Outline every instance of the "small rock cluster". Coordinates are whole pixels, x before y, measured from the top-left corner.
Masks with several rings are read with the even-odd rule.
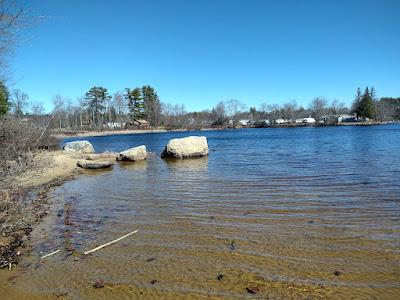
[[[188,136],[190,137],[172,139],[168,142],[164,150],[161,155],[162,158],[172,158],[177,159],[201,157],[208,155],[209,151],[206,137],[202,136]],[[148,153],[145,145],[141,145],[121,152],[116,155],[116,161],[129,161],[134,162],[146,160],[148,156]],[[63,150],[69,152],[74,153],[91,154],[95,153],[93,145],[87,140],[75,141],[69,142],[64,145]],[[78,161],[77,165],[82,168],[89,169],[103,169],[110,168],[114,163],[108,160],[96,160],[92,158],[86,158],[88,159]]]

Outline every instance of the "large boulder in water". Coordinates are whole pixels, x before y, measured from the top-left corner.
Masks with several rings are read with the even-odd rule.
[[[83,140],[81,141],[74,141],[66,143],[63,147],[63,150],[71,152],[88,153],[95,153],[93,145],[88,141],[87,140]]]
[[[135,161],[146,160],[147,156],[147,152],[146,147],[145,145],[141,145],[133,148],[128,149],[119,153],[117,156],[117,160],[120,161]]]
[[[209,151],[206,137],[202,136],[189,136],[191,137],[179,138],[173,139],[169,141],[161,155],[162,158],[179,158],[200,157],[208,155]]]
[[[83,160],[79,160],[77,164],[79,167],[87,169],[102,169],[111,167],[113,164],[113,162],[109,161],[97,161]]]

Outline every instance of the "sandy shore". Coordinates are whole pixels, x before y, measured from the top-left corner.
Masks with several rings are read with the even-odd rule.
[[[67,180],[73,179],[78,175],[86,172],[77,166],[77,162],[82,159],[101,160],[115,160],[115,153],[91,154],[71,153],[60,151],[44,151],[35,153],[32,164],[29,170],[14,179],[14,187],[7,191],[1,196],[0,227],[0,267],[10,267],[18,263],[20,255],[24,255],[23,247],[32,230],[47,214],[52,201],[50,192],[52,188],[60,185]]]
[[[99,154],[88,154],[67,152],[59,150],[60,151],[46,151],[40,152],[35,155],[33,164],[35,167],[18,177],[17,176],[18,186],[25,188],[31,188],[36,186],[45,185],[51,182],[58,181],[62,181],[79,174],[84,171],[76,165],[79,160],[88,159],[95,161],[104,160],[109,160],[114,161],[116,157],[116,153],[107,152]]]

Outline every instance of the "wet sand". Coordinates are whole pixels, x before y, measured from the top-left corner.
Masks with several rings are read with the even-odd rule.
[[[398,242],[383,237],[400,233],[398,229],[390,228],[391,220],[382,219],[373,227],[368,226],[373,219],[375,223],[384,212],[377,207],[371,211],[328,206],[305,199],[288,208],[277,200],[270,199],[267,206],[262,207],[256,199],[245,199],[245,211],[240,201],[234,199],[222,206],[218,202],[184,203],[179,209],[173,199],[152,198],[140,199],[133,194],[134,203],[118,201],[124,194],[104,193],[109,187],[99,187],[105,182],[116,184],[120,178],[127,176],[141,180],[151,166],[146,162],[139,164],[122,164],[116,166],[117,178],[112,179],[112,172],[91,173],[65,184],[53,193],[54,203],[48,217],[33,232],[22,265],[10,272],[0,272],[1,294],[7,299],[126,299],[244,299],[398,299],[400,292],[400,256]],[[169,166],[184,171],[188,168],[200,173],[206,170],[207,159],[191,162],[176,162]],[[137,229],[141,231],[123,240],[85,257],[83,252]],[[39,257],[58,249],[62,250],[57,254],[44,260]],[[101,288],[93,288],[94,282],[101,282]]]
[[[390,243],[357,238],[364,230],[345,230],[319,218],[325,211],[320,211],[312,218],[287,219],[290,210],[263,210],[244,212],[232,210],[222,213],[214,208],[196,216],[153,214],[135,218],[134,225],[126,220],[101,224],[79,215],[73,201],[66,205],[57,204],[64,209],[62,217],[57,217],[55,208],[50,218],[33,233],[32,240],[54,248],[41,248],[47,253],[59,247],[60,253],[43,260],[38,258],[40,246],[33,249],[33,254],[24,259],[23,265],[14,271],[0,273],[0,281],[5,282],[0,289],[4,299],[56,299],[62,295],[66,299],[130,299],[135,298],[150,299],[197,299],[208,298],[241,299],[247,297],[263,299],[352,299],[397,299],[400,292],[398,284],[400,278],[399,271],[400,256],[397,249]],[[82,252],[127,232],[132,229],[140,229],[139,233],[88,256],[83,256]],[[63,236],[61,243],[54,243],[53,222],[58,222]],[[94,289],[93,283],[100,280],[104,283],[104,288]],[[104,229],[82,231],[89,224]]]

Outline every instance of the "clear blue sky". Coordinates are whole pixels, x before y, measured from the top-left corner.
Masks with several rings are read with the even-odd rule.
[[[31,100],[44,102],[47,108],[51,109],[51,98],[58,93],[75,99],[83,95],[92,85],[100,85],[108,88],[110,92],[148,84],[156,88],[162,101],[178,104],[185,104],[188,110],[200,110],[211,107],[221,100],[238,99],[250,106],[258,107],[260,103],[280,103],[295,99],[300,104],[306,105],[313,97],[322,96],[350,103],[357,87],[374,86],[379,96],[400,96],[400,0],[352,1],[236,1],[232,0],[188,1],[161,0],[157,1],[53,0],[26,1],[34,14],[48,16],[43,22],[25,34],[29,37],[17,50],[12,66],[14,85],[29,94]]]

